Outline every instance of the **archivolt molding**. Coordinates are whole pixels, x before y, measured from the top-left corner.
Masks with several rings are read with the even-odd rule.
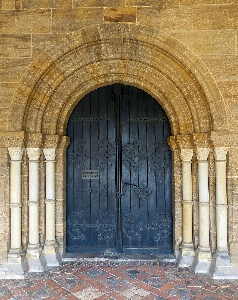
[[[45,49],[44,53],[39,53],[18,88],[9,122],[9,131],[19,131],[23,130],[31,133],[56,134],[63,134],[67,123],[67,119],[77,102],[86,94],[97,87],[118,82],[133,85],[145,90],[158,100],[165,110],[170,120],[173,134],[190,134],[194,132],[208,132],[212,130],[223,130],[227,129],[226,115],[223,101],[214,81],[203,64],[190,51],[177,41],[170,37],[161,35],[154,29],[131,24],[103,24],[84,28],[66,37],[56,38],[55,42]]]

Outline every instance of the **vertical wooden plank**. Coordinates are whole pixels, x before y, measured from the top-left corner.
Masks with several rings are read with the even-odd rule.
[[[139,148],[139,160],[138,177],[139,181],[138,185],[140,190],[144,188],[148,187],[148,177],[147,160],[148,156],[147,151],[147,141],[149,133],[147,131],[148,107],[150,104],[146,98],[146,93],[138,88],[137,93],[138,112],[137,119],[138,134]],[[140,195],[138,195],[138,199],[140,211],[140,220],[143,225],[143,229],[141,232],[142,239],[141,244],[142,247],[148,247],[148,232],[147,227],[149,226],[148,215],[148,200],[141,200],[144,198],[140,198]]]
[[[110,230],[112,235],[113,233],[113,237],[110,241],[110,244],[106,245],[116,249],[117,225],[117,208],[116,187],[115,176],[116,172],[115,168],[116,156],[116,127],[115,104],[115,100],[113,88],[113,84],[109,86],[107,86],[106,93],[103,97],[107,97],[107,104],[106,108],[107,112],[107,120],[106,124],[107,128],[106,132],[107,136],[108,146],[107,169],[105,173],[105,181],[106,179],[105,185],[107,185],[107,211],[109,212],[111,219],[111,223]]]
[[[148,247],[156,247],[157,245],[154,238],[155,236],[154,232],[153,227],[156,222],[157,206],[157,202],[158,200],[157,195],[156,172],[155,162],[156,162],[156,147],[155,136],[156,138],[155,125],[157,116],[155,114],[155,105],[157,105],[156,100],[152,99],[150,95],[146,94],[146,100],[148,104],[148,111],[147,120],[148,118],[147,127],[147,159],[148,166],[147,164],[148,176],[148,193],[149,191],[148,200],[148,212],[147,210],[148,218],[148,223],[150,228],[148,231]]]
[[[100,123],[101,113],[99,105],[100,100],[99,99],[99,90],[95,90],[90,93],[91,98],[90,113],[90,134],[91,146],[90,144],[91,158],[90,156],[91,163],[90,170],[94,171],[99,169],[99,160],[97,155],[99,151],[99,127]],[[90,220],[91,228],[90,226],[91,236],[91,246],[99,246],[98,233],[97,228],[92,225],[98,223],[96,222],[100,222],[98,214],[99,208],[99,179],[89,179],[91,191],[90,212]],[[100,179],[100,174],[99,177]]]
[[[122,142],[121,140],[122,148],[122,187],[121,208],[122,226],[121,231],[122,229],[122,235],[123,247],[130,247],[130,240],[128,237],[128,227],[130,224],[130,218],[129,220],[131,209],[131,205],[130,201],[132,189],[129,184],[131,184],[130,172],[131,172],[130,168],[129,151],[128,153],[130,139],[129,132],[130,120],[129,122],[130,114],[130,104],[128,90],[128,86],[122,86],[121,95],[121,134]]]

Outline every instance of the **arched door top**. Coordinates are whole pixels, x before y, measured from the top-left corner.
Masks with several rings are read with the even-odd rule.
[[[9,131],[25,131],[33,133],[56,134],[64,134],[69,115],[77,103],[85,95],[96,88],[118,82],[138,87],[148,92],[162,105],[168,116],[171,124],[172,134],[189,134],[195,132],[208,132],[212,130],[223,130],[227,128],[227,122],[224,104],[214,80],[200,60],[184,46],[176,40],[170,37],[162,35],[151,28],[126,24],[103,24],[82,29],[65,38],[56,38],[54,42],[46,48],[44,53],[39,53],[29,68],[18,89],[14,99],[9,124]]]

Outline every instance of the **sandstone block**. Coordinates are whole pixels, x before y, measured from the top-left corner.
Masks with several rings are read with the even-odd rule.
[[[238,27],[238,4],[234,5],[224,5],[218,6],[220,5],[214,6],[205,5],[203,6],[196,6],[194,7],[193,16],[193,26],[194,30],[210,30],[214,29],[218,30],[233,29],[237,29]]]
[[[53,32],[71,32],[83,27],[92,25],[92,19],[94,23],[102,23],[103,21],[103,8],[79,8],[81,9],[73,10],[53,10]]]
[[[37,33],[47,33],[51,32],[51,10],[44,10],[37,10],[31,11],[27,10],[15,11],[0,11],[0,24],[2,25],[0,28],[0,33],[7,34],[14,34]]]
[[[3,34],[5,35],[0,35],[0,57],[30,57],[31,55],[31,36],[29,35],[8,35]]]
[[[16,84],[14,83],[0,83],[0,107],[3,108],[8,108],[11,102],[13,94],[14,94],[16,88]]]
[[[173,32],[171,35],[175,37],[176,39],[180,41],[185,45],[189,47],[192,51],[198,55],[212,55],[210,56],[219,55],[235,55],[236,50],[235,47],[235,31],[219,30],[209,30],[197,31],[181,31]]]
[[[89,0],[73,0],[73,6],[74,8],[83,7],[120,7],[125,6],[125,0]]]
[[[155,0],[126,0],[126,5],[129,6],[152,6],[163,7],[169,5],[180,5],[180,0],[159,0],[161,1]]]
[[[104,21],[109,22],[131,22],[135,23],[136,21],[136,8],[134,8],[130,7],[130,8],[125,7],[121,7],[119,8],[106,8],[104,12]]]
[[[238,79],[238,75],[237,71],[238,67],[238,57],[236,56],[214,56],[212,57],[204,57],[203,60],[207,66],[210,70],[217,81],[237,81]]]
[[[232,4],[235,2],[232,0],[191,0],[193,1],[189,0],[181,0],[180,3],[182,5],[203,5],[201,4],[208,5],[217,5],[221,4],[220,5],[228,4]]]
[[[0,82],[19,82],[20,78],[22,77],[28,66],[29,66],[30,60],[29,58],[1,58],[0,61]]]
[[[0,7],[5,10],[14,10],[16,9],[15,5],[15,3],[16,5],[15,0],[1,0],[0,3],[1,6]]]
[[[142,24],[148,26],[155,27],[159,30],[192,30],[193,26],[192,21],[192,10],[190,7],[186,7],[174,6],[175,7],[161,9],[161,8],[138,7],[137,12],[137,20],[138,24]]]
[[[71,8],[72,6],[72,0],[22,0],[22,8],[25,9],[30,9],[47,8]]]

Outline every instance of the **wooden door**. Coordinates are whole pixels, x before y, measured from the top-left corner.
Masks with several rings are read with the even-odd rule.
[[[166,141],[170,133],[169,123],[165,113],[159,104],[147,93],[134,87],[116,84],[98,89],[85,96],[74,109],[68,122],[67,133],[71,140],[67,153],[67,202],[66,206],[67,216],[66,252],[104,253],[105,251],[121,253],[142,253],[147,254],[172,252],[172,217],[171,184],[171,153]]]

